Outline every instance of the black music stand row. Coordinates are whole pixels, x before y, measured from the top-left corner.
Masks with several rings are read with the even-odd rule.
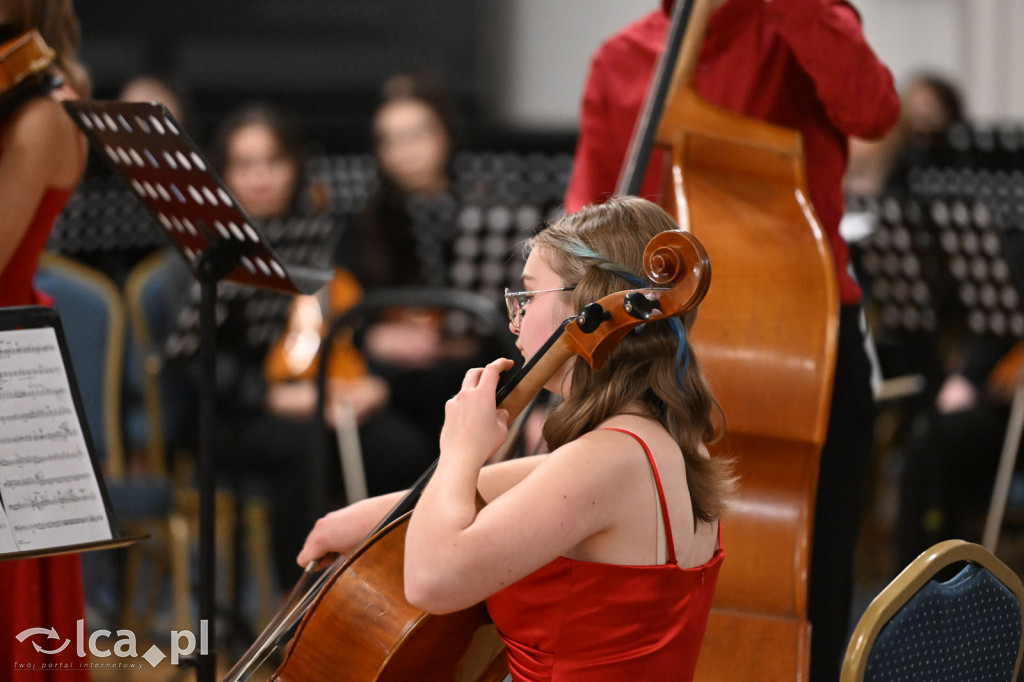
[[[189,264],[201,287],[200,320],[200,365],[198,450],[200,499],[200,527],[199,618],[207,623],[210,640],[215,641],[214,499],[215,495],[215,454],[212,449],[215,408],[215,348],[217,283],[226,281],[289,293],[313,293],[330,279],[330,271],[284,265],[224,185],[195,144],[163,105],[152,103],[130,103],[81,100],[65,102],[66,111],[128,183]],[[197,677],[203,682],[216,679],[215,653],[212,649],[196,657]]]
[[[47,429],[54,429],[57,421],[67,424],[58,438],[64,450],[73,450],[79,434],[88,460],[89,474],[93,477],[100,498],[97,503],[105,513],[108,538],[68,544],[54,544],[43,541],[31,543],[29,549],[0,553],[0,562],[123,547],[147,538],[148,534],[127,536],[120,533],[101,472],[94,442],[91,436],[59,315],[54,309],[40,306],[0,308],[0,356],[32,350],[13,342],[9,336],[12,332],[32,330],[51,330],[57,348],[39,349],[51,354],[58,353],[62,367],[52,367],[46,373],[52,375],[61,370],[69,396],[52,398],[39,386],[33,387],[32,373],[45,369],[35,351],[30,361],[27,353],[21,368],[13,372],[21,376],[3,378],[0,382],[0,397],[7,403],[7,393],[39,392],[39,397],[21,398],[31,402],[32,407],[27,414],[14,415],[20,423],[35,423],[40,432],[38,441]],[[0,495],[0,505],[9,512],[12,501]],[[24,477],[28,474],[17,473],[20,464],[8,462],[15,476]],[[29,485],[27,494],[46,494]],[[65,484],[60,492],[75,495],[71,488]],[[13,416],[0,414],[4,424]],[[66,465],[62,465],[63,474],[73,471]],[[60,403],[70,397],[72,407]],[[2,434],[10,433],[9,429],[1,429]]]

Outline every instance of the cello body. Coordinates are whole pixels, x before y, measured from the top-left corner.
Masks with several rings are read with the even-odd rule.
[[[504,648],[483,604],[450,614],[430,615],[409,605],[404,598],[403,562],[405,538],[410,512],[378,531],[345,561],[345,565],[324,587],[315,608],[302,622],[294,637],[302,646],[291,646],[273,679],[288,682],[316,680],[400,682],[404,680],[430,682],[499,682],[506,674]]]
[[[696,674],[701,681],[807,680],[811,631],[807,619],[807,591],[819,457],[827,428],[838,331],[838,292],[829,243],[809,204],[800,133],[729,112],[703,101],[690,87],[680,86],[663,108],[656,140],[666,155],[663,207],[704,243],[715,270],[715,283],[703,303],[691,337],[713,391],[726,416],[726,433],[710,450],[735,460],[740,486],[722,518],[723,544],[727,549]]]

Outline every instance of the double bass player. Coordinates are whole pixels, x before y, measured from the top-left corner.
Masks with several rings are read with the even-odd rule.
[[[867,468],[873,442],[873,404],[860,305],[860,291],[848,268],[848,248],[837,230],[843,210],[841,182],[846,166],[848,135],[871,139],[882,136],[898,119],[899,103],[891,74],[866,43],[857,11],[845,0],[711,0],[712,8],[693,79],[696,92],[711,103],[735,112],[796,130],[802,133],[811,203],[830,242],[841,302],[836,372],[827,437],[821,456],[810,578],[811,680],[825,682],[837,679],[849,620],[853,552],[857,537]],[[663,0],[663,6],[606,40],[593,56],[583,95],[578,144],[564,206],[568,212],[608,197],[613,190],[657,59],[664,43],[674,0]],[[656,155],[649,164],[639,195],[657,200],[662,164]]]

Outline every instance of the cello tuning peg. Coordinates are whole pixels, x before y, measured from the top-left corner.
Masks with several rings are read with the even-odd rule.
[[[624,298],[623,308],[626,313],[637,319],[649,319],[658,309],[659,300],[647,298],[642,292],[637,291],[626,294]]]
[[[594,331],[605,321],[611,318],[611,313],[605,311],[599,303],[594,302],[585,306],[577,316],[576,323],[583,332],[590,333]]]

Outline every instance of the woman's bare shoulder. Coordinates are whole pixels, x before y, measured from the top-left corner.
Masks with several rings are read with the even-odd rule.
[[[59,101],[51,97],[36,97],[23,104],[0,126],[0,143],[5,153],[19,159],[19,165],[28,164],[38,166],[46,185],[59,187],[72,186],[78,181],[84,160],[84,144],[76,126]]]
[[[49,97],[34,97],[20,106],[11,114],[2,127],[5,137],[15,137],[20,138],[28,136],[34,137],[42,132],[52,131],[54,126],[74,126],[59,102]]]

